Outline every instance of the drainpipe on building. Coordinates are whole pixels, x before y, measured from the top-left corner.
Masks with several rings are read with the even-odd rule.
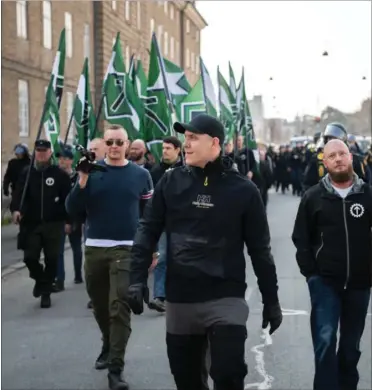
[[[99,63],[103,61],[103,59],[99,60],[99,44],[101,41],[99,38],[98,18],[99,12],[99,7],[103,7],[102,6],[101,2],[97,1],[93,1],[93,31],[94,49],[93,47],[94,53],[94,65],[93,69],[94,87],[94,95],[95,107],[99,106],[101,96],[98,91],[101,91],[100,69]]]

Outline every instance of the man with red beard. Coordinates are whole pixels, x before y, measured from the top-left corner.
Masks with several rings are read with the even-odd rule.
[[[361,354],[359,345],[364,329],[370,297],[372,244],[371,246],[372,194],[370,187],[353,172],[353,158],[346,144],[340,140],[330,140],[325,146],[323,160],[328,173],[320,182],[305,193],[300,204],[292,237],[297,250],[296,256],[300,271],[306,277],[311,299],[311,330],[315,356],[315,366],[314,389],[321,390],[356,390],[359,379],[357,365]],[[340,338],[336,354],[337,334],[340,325]]]

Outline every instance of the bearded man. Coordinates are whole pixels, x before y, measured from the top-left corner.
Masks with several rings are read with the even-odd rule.
[[[307,191],[301,201],[295,223],[292,239],[297,250],[296,257],[301,272],[306,278],[311,298],[311,329],[315,358],[314,390],[356,390],[359,379],[357,365],[361,355],[360,343],[364,328],[370,298],[372,245],[371,244],[372,194],[369,186],[353,172],[353,157],[345,143],[337,139],[328,141],[324,149],[324,163],[328,173],[319,183]],[[338,326],[341,328],[337,354],[336,351]]]

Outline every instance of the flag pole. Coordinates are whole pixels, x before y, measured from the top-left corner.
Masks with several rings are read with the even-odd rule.
[[[106,95],[104,92],[101,97],[100,103],[98,109],[96,116],[96,120],[94,129],[91,137],[93,140],[96,136],[96,134],[98,127],[99,118],[100,118],[103,107],[104,99]]]

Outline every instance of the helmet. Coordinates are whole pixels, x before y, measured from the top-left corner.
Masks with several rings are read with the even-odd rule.
[[[324,136],[324,141],[325,145],[327,143],[329,139],[335,138],[347,143],[347,132],[345,128],[342,124],[334,122],[327,125],[324,131],[323,138]]]

